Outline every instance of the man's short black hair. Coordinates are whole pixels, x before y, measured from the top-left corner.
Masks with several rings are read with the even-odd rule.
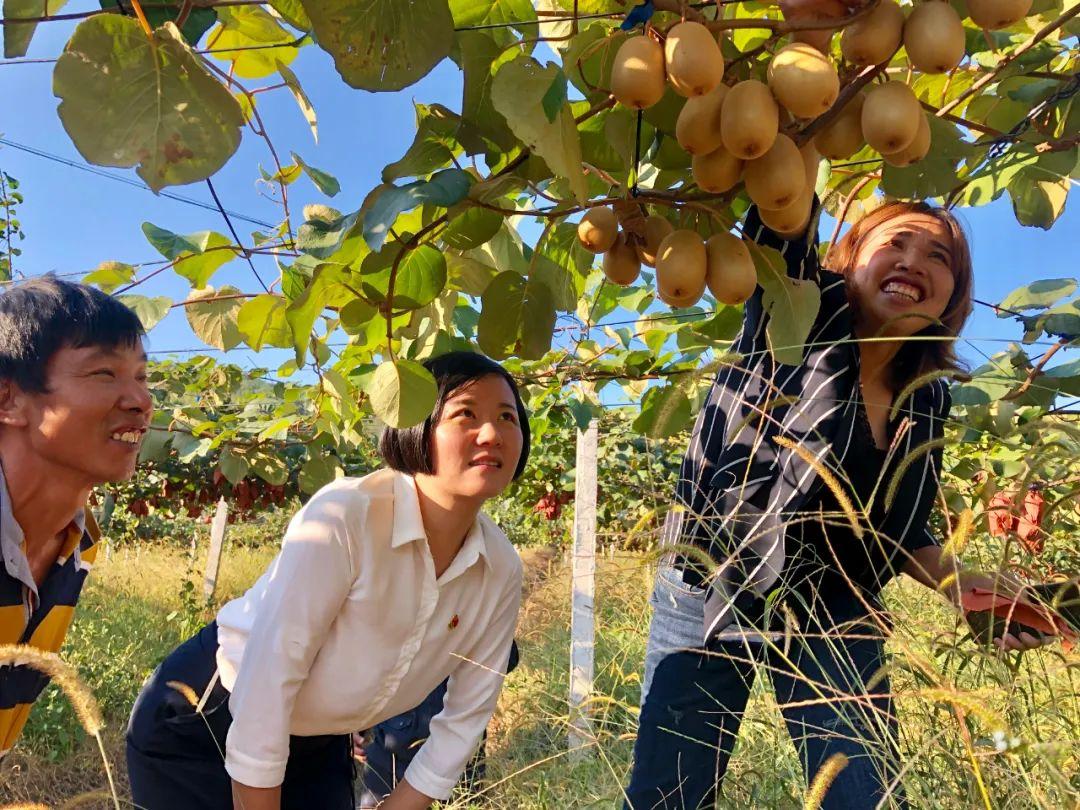
[[[514,475],[514,481],[524,472],[530,450],[530,432],[528,415],[514,379],[501,365],[482,354],[466,351],[454,351],[427,360],[423,364],[435,379],[438,387],[436,403],[432,413],[421,424],[405,429],[386,428],[381,435],[379,449],[383,459],[390,468],[412,475],[421,474],[434,474],[431,442],[434,426],[438,424],[447,400],[462,388],[481,378],[494,375],[505,380],[512,391],[523,440],[521,453]]]
[[[16,283],[0,294],[0,380],[10,380],[28,393],[47,393],[47,364],[60,349],[99,346],[105,348],[132,347],[140,343],[146,333],[137,315],[115,298],[93,287],[61,280],[50,275]]]

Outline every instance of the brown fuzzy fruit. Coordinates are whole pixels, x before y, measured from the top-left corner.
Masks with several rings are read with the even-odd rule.
[[[861,115],[866,94],[859,92],[845,105],[837,117],[819,132],[814,139],[814,143],[823,156],[831,160],[842,160],[850,157],[862,148],[865,143],[862,132]]]
[[[798,118],[815,118],[830,108],[839,94],[839,79],[835,68],[826,56],[816,49],[804,43],[793,43],[778,51],[768,66],[768,84],[777,100],[789,111]]]
[[[844,28],[841,37],[841,50],[845,59],[859,66],[877,64],[886,60],[894,53],[901,43],[904,15],[899,5],[893,0],[882,0],[873,11]]]
[[[723,78],[724,62],[716,37],[701,23],[689,21],[676,24],[668,32],[663,46],[668,79],[678,94],[689,98],[704,95],[713,89]]]
[[[924,113],[920,118],[917,134],[912,142],[905,148],[895,153],[881,155],[885,162],[895,167],[905,167],[920,161],[928,154],[931,144],[931,132],[927,117]]]
[[[710,153],[702,155],[695,155],[692,160],[692,175],[695,181],[702,190],[711,193],[721,193],[730,189],[738,182],[742,174],[744,162],[734,156],[721,144]]]
[[[737,83],[727,94],[723,103],[721,126],[723,144],[732,155],[746,161],[760,157],[771,147],[777,135],[779,124],[779,109],[769,88],[759,81],[751,79]]]
[[[779,133],[770,149],[761,157],[746,164],[743,172],[746,189],[750,197],[759,207],[774,209],[784,208],[794,202],[806,187],[806,167],[799,149],[788,136]]]
[[[639,277],[641,263],[633,246],[628,243],[626,233],[620,233],[613,246],[604,255],[602,266],[603,272],[609,281],[620,286],[626,286],[633,283]]]
[[[706,243],[707,265],[706,283],[713,296],[721,303],[728,305],[738,305],[747,300],[754,292],[757,282],[756,268],[749,250],[743,240],[728,232],[721,232],[710,237]]]
[[[673,225],[663,217],[655,214],[647,217],[645,223],[644,243],[636,246],[636,253],[641,262],[651,267],[655,267],[657,254],[661,243],[674,229]]]
[[[676,125],[675,134],[678,142],[690,155],[700,155],[713,151],[722,143],[721,128],[721,114],[723,101],[729,89],[725,84],[719,84],[706,94],[688,99],[679,114]]]
[[[821,29],[819,30],[805,30],[792,33],[792,41],[805,43],[823,53],[829,53],[832,38],[837,29]]]
[[[1027,16],[1032,6],[1032,0],[967,0],[967,6],[970,18],[981,28],[992,30],[1010,27]]]
[[[696,293],[699,298],[704,288],[706,272],[706,253],[704,240],[694,231],[683,229],[672,231],[662,242],[657,255],[656,268],[656,287],[663,300],[672,303],[669,299],[680,301]]]
[[[763,223],[778,235],[787,239],[801,236],[806,229],[811,216],[814,191],[812,187],[807,187],[791,204],[781,209],[773,210],[759,207],[759,214]]]
[[[917,98],[908,86],[898,81],[891,81],[876,86],[868,92],[861,113],[862,132],[867,143],[874,149],[883,154],[891,154],[906,148],[915,138],[923,112]]]
[[[941,0],[929,0],[916,6],[906,20],[903,30],[903,41],[911,66],[925,73],[932,74],[944,73],[956,67],[965,55],[965,35],[961,18],[948,2]]]
[[[607,207],[595,207],[587,210],[578,225],[577,233],[579,241],[585,249],[595,254],[605,253],[613,246],[618,236],[618,221],[613,211]]]
[[[701,298],[706,288],[706,283],[703,278],[696,287],[690,290],[684,296],[677,296],[669,294],[658,288],[657,291],[657,296],[662,301],[671,307],[677,309],[690,307],[696,304]]]
[[[644,109],[656,104],[664,95],[666,79],[662,46],[650,37],[643,35],[629,38],[620,46],[613,63],[611,77],[611,93],[621,104],[632,109]]]

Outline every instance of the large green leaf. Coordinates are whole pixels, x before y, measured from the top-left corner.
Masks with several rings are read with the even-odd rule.
[[[3,0],[3,16],[5,20],[45,16],[47,6],[49,14],[57,14],[66,4],[68,0]],[[4,58],[8,59],[25,56],[38,23],[9,23],[3,24],[4,46]]]
[[[311,494],[345,474],[340,461],[335,456],[316,456],[309,459],[301,468],[298,478],[298,484],[302,492]]]
[[[418,309],[432,302],[445,288],[447,280],[447,262],[443,254],[429,245],[423,245],[407,252],[400,262],[394,281],[394,292],[392,304],[394,309]],[[392,262],[376,272],[369,273],[366,266],[361,277],[364,293],[377,301],[384,301],[389,291],[389,279],[392,268]]]
[[[189,281],[195,290],[205,287],[215,272],[222,266],[237,256],[230,239],[218,232],[204,231],[187,235],[179,235],[156,226],[149,222],[143,222],[142,229],[148,241],[165,258],[175,262],[173,268],[176,273]]]
[[[437,396],[437,385],[430,372],[417,362],[407,360],[383,361],[368,381],[367,390],[374,414],[389,426],[396,428],[407,428],[420,423],[430,415],[435,405]]]
[[[240,308],[237,315],[237,326],[245,342],[255,351],[259,351],[266,345],[287,348],[293,345],[292,331],[286,317],[286,312],[289,302],[280,296],[267,293],[246,301]]]
[[[432,203],[439,206],[448,207],[461,201],[467,195],[471,182],[469,175],[461,169],[449,169],[432,175],[431,180],[419,180],[401,187],[393,186],[385,187],[366,213],[363,223],[364,239],[372,250],[378,251],[385,241],[390,229],[399,215],[426,203]]]
[[[1062,299],[1073,294],[1077,288],[1077,280],[1072,278],[1062,278],[1060,279],[1041,279],[1013,290],[1000,303],[999,317],[1012,317],[1006,310],[1018,311],[1042,309],[1052,306]]]
[[[685,392],[676,385],[654,386],[647,391],[641,405],[641,410],[633,424],[633,429],[651,438],[658,439],[668,438],[676,434],[688,425],[691,415],[690,402]]]
[[[458,58],[463,76],[462,121],[482,133],[485,138],[503,151],[510,149],[515,141],[504,117],[494,107],[491,95],[495,69],[514,58],[514,49],[505,50],[488,31],[466,31],[458,34],[459,52]],[[469,155],[480,151],[464,143]]]
[[[311,22],[300,0],[268,0],[268,5],[286,22],[293,27],[306,32],[311,30]]]
[[[534,58],[521,56],[499,68],[492,86],[492,100],[496,110],[503,115],[512,130],[533,152],[544,160],[551,171],[568,182],[575,198],[582,204],[589,198],[582,165],[581,145],[569,102],[564,101],[554,121],[550,120],[543,107],[543,100],[561,71],[552,63],[543,68]]]
[[[386,166],[382,173],[382,182],[389,183],[406,176],[418,177],[427,175],[450,164],[461,149],[458,139],[462,125],[462,118],[442,105],[415,104],[417,131],[412,143],[402,158]]]
[[[820,309],[820,289],[814,282],[794,279],[786,275],[786,267],[783,257],[774,249],[753,245],[751,249],[757,271],[758,283],[763,289],[763,305],[768,315],[766,331],[771,351],[777,362],[789,365],[801,365],[808,336]]]
[[[449,0],[455,26],[461,28],[470,26],[499,25],[511,25],[533,21],[537,19],[531,0]]]
[[[216,29],[212,37],[214,43],[212,56],[216,59],[232,63],[235,76],[252,79],[269,76],[278,71],[278,63],[289,64],[297,57],[298,46],[294,44],[296,37],[280,25],[272,15],[258,6],[223,6],[219,8],[220,28]]]
[[[503,221],[503,214],[478,206],[471,206],[450,220],[447,227],[441,234],[442,241],[449,247],[461,250],[469,250],[480,246],[492,239],[500,229]]]
[[[556,312],[550,289],[544,283],[527,279],[514,271],[504,271],[494,278],[484,291],[478,330],[478,342],[483,352],[499,360],[515,353],[525,359],[539,359],[550,349],[556,318]]]
[[[119,295],[118,300],[134,312],[139,318],[144,330],[148,332],[162,320],[169,313],[173,301],[167,297],[149,297],[138,295]]]
[[[81,21],[57,62],[53,76],[53,93],[61,99],[57,114],[84,159],[101,166],[136,167],[139,175],[155,192],[167,186],[201,181],[221,168],[238,147],[243,117],[240,106],[230,92],[208,73],[172,23],[167,23],[148,39],[136,20],[114,14],[103,14]]]
[[[454,38],[454,22],[446,0],[301,0],[310,19],[318,42],[334,59],[336,68],[346,83],[356,88],[374,91],[397,91],[418,81],[450,53]]]
[[[1021,225],[1037,227],[1048,231],[1063,211],[1071,184],[1070,180],[1048,181],[1040,178],[1036,172],[1028,170],[1018,175],[1010,184],[1008,188],[1017,220]]]
[[[209,345],[222,350],[229,350],[239,345],[244,340],[237,326],[237,317],[243,301],[238,298],[231,298],[241,293],[237,288],[224,286],[219,290],[209,287],[193,291],[187,299],[188,303],[184,306],[189,324],[197,337]],[[201,303],[202,299],[209,299]]]
[[[298,155],[293,151],[291,155],[296,163],[323,194],[331,197],[335,196],[340,190],[340,185],[338,180],[332,175],[326,172],[311,166],[307,163]]]
[[[356,294],[352,288],[353,274],[344,266],[331,263],[319,264],[314,273],[311,282],[300,296],[290,303],[285,315],[292,333],[297,365],[302,365],[312,337],[315,321],[325,308],[333,306],[342,306],[355,298]]]
[[[447,251],[445,257],[447,262],[448,286],[472,296],[481,296],[492,279],[499,273],[497,269],[475,258],[461,255],[453,251]]]

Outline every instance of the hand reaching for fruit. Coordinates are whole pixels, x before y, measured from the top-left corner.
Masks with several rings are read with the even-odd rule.
[[[989,575],[964,571],[958,576],[959,605],[967,622],[977,637],[992,642],[994,646],[1007,651],[1026,651],[1050,644],[1061,634],[1068,634],[1068,626],[1054,621],[1051,612],[1038,608],[1039,599],[1027,599],[1025,593],[1030,587],[1006,574]],[[1003,611],[991,609],[990,603],[997,602],[1002,596],[1010,602]]]

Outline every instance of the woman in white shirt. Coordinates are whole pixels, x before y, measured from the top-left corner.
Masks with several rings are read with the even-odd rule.
[[[431,722],[431,733],[383,810],[414,810],[448,797],[492,715],[508,661],[520,601],[521,563],[505,535],[480,509],[486,500],[499,495],[523,470],[530,450],[527,414],[513,379],[501,366],[480,354],[454,352],[426,362],[439,387],[435,412],[421,425],[405,430],[385,429],[379,448],[387,467],[361,478],[343,478],[319,490],[292,520],[277,558],[246,594],[222,607],[215,621],[174,651],[153,674],[135,703],[127,732],[127,760],[134,804],[147,810],[353,809],[351,733],[412,708],[449,676],[444,710]]]

